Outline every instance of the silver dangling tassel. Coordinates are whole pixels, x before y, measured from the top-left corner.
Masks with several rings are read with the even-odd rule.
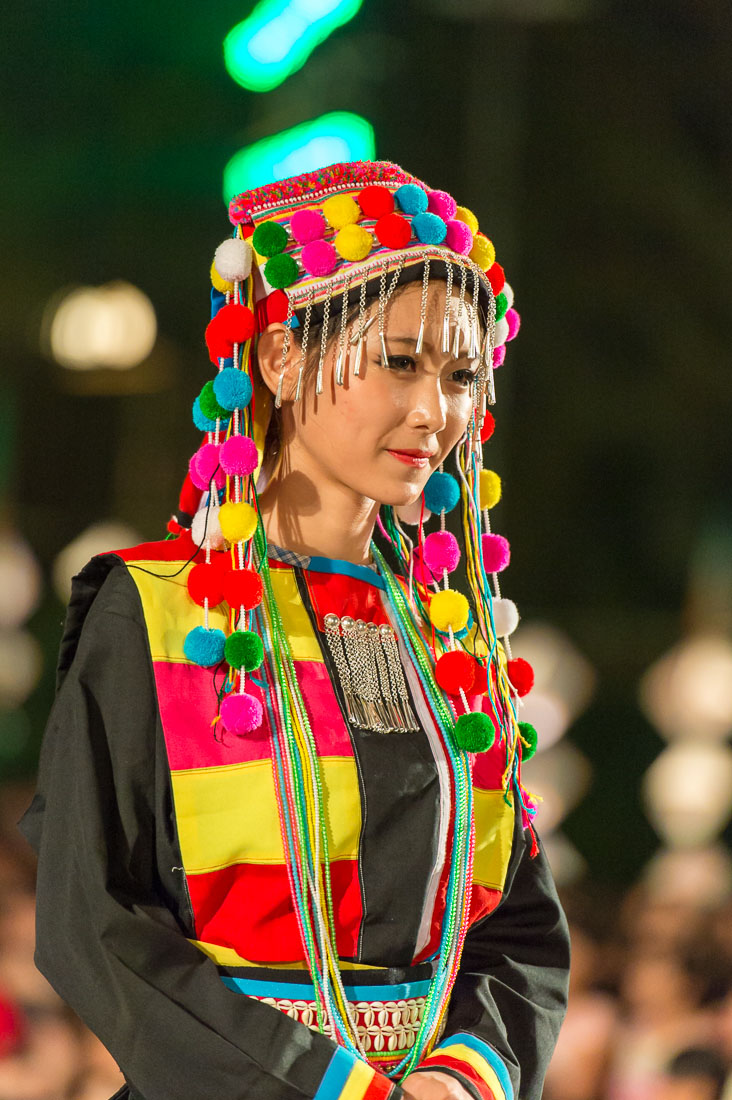
[[[284,379],[286,371],[287,360],[291,341],[291,323],[293,315],[293,305],[292,300],[288,297],[288,306],[282,348],[281,367],[275,400],[275,408],[280,409],[282,402],[282,396]]]
[[[358,726],[362,724],[362,716],[358,709],[358,704],[353,691],[350,671],[341,634],[341,621],[336,614],[330,613],[324,618],[325,633],[331,654],[338,673],[346,705],[348,719],[351,724]]]
[[[388,355],[385,342],[385,312],[387,299],[386,288],[386,282],[388,266],[388,261],[385,259],[383,263],[380,279],[378,305],[378,334],[380,343],[383,367],[388,367]]]
[[[463,266],[461,269],[461,280],[456,320],[455,332],[452,350],[452,358],[456,360],[460,357],[460,351],[462,339],[462,331],[460,325],[465,305],[466,284],[467,276],[467,269]]]
[[[341,315],[339,335],[338,351],[335,368],[335,381],[338,386],[343,386],[344,382],[346,358],[347,358],[346,347],[346,332],[348,309],[348,297],[350,286],[350,276],[347,275],[342,297],[341,308]]]
[[[322,394],[323,390],[323,370],[327,347],[331,299],[329,292],[323,303],[323,317],[320,348],[316,380],[316,395]]]
[[[387,666],[392,683],[393,695],[400,719],[400,728],[406,731],[416,732],[420,728],[415,718],[411,708],[406,682],[394,631],[390,626],[384,624],[379,627],[380,640],[385,653]]]
[[[424,252],[423,257],[423,267],[422,286],[420,306],[420,324],[415,347],[415,355],[421,355],[423,348],[426,320],[426,313],[429,283],[430,263],[430,258],[428,254]]]
[[[442,343],[441,349],[443,354],[450,355],[451,336],[450,329],[450,311],[453,281],[453,270],[451,262],[447,262],[446,267],[446,277],[445,306],[443,320]]]
[[[298,403],[302,394],[302,385],[308,347],[310,326],[314,297],[314,288],[311,286],[307,303],[303,327],[303,331],[296,389],[294,401]]]
[[[471,361],[477,359],[480,354],[479,325],[478,306],[479,284],[477,272],[473,269],[472,273],[473,277],[472,298],[469,314],[470,330],[470,337],[469,358]]]
[[[486,387],[487,401],[490,406],[495,405],[496,399],[494,375],[494,371],[492,363],[487,367],[487,376]]]
[[[362,359],[363,342],[364,336],[374,319],[373,315],[365,322],[366,294],[366,279],[361,282],[359,297],[359,310],[357,326],[355,331],[351,337],[350,344],[356,346],[356,350],[353,373],[357,378],[360,374],[360,370]]]

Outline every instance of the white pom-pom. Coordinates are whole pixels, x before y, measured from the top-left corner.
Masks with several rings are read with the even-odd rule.
[[[519,621],[519,613],[515,603],[511,599],[499,598],[492,601],[494,623],[497,637],[503,637],[514,632],[518,625]]]
[[[505,344],[509,333],[508,323],[504,317],[496,323],[495,330],[495,337],[494,346],[497,347]]]
[[[396,508],[396,513],[400,521],[408,525],[415,525],[419,524],[421,512],[421,499],[418,498],[416,501],[410,504]],[[432,513],[425,508],[424,513],[424,520],[425,522],[430,518]]]
[[[232,282],[246,280],[251,272],[253,254],[252,247],[248,241],[240,238],[228,238],[221,243],[215,251],[214,262],[216,270],[222,279]]]
[[[501,291],[505,296],[507,300],[508,304],[508,308],[511,308],[513,306],[514,298],[514,294],[511,286],[506,281]]]
[[[209,508],[205,506],[197,512],[192,521],[191,530],[192,540],[196,546],[202,546],[205,538],[209,543],[211,549],[217,550],[223,548],[224,540],[219,521],[219,507],[213,506]]]

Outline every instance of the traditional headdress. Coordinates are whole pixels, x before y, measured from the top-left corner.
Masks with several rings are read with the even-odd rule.
[[[531,689],[533,674],[527,662],[511,657],[509,636],[519,622],[515,604],[501,595],[498,575],[510,561],[507,539],[491,531],[489,512],[501,497],[501,477],[483,466],[482,446],[493,432],[494,370],[504,362],[505,346],[517,333],[520,319],[490,238],[480,232],[476,216],[445,192],[433,189],[388,162],[338,164],[238,195],[229,206],[235,234],[217,247],[211,271],[213,308],[205,339],[217,376],[205,383],[193,406],[194,423],[207,437],[190,462],[190,478],[205,500],[193,521],[192,536],[206,556],[188,574],[188,593],[204,610],[204,622],[186,636],[185,656],[204,667],[229,665],[220,694],[220,723],[233,734],[247,735],[263,721],[263,703],[246,685],[268,655],[275,687],[269,706],[295,904],[308,961],[327,1025],[340,1042],[362,1055],[339,980],[330,925],[328,871],[320,869],[327,840],[318,801],[317,755],[270,583],[265,536],[259,516],[256,489],[272,402],[249,365],[255,334],[274,322],[285,323],[281,376],[274,404],[279,407],[293,329],[301,329],[296,401],[301,395],[305,365],[317,359],[316,392],[321,392],[326,348],[336,339],[335,381],[342,386],[346,370],[359,375],[364,334],[376,323],[384,358],[386,305],[400,283],[422,276],[421,325],[414,339],[421,352],[430,277],[447,282],[441,351],[459,358],[464,316],[468,319],[468,356],[479,362],[472,418],[457,448],[455,474],[442,470],[432,473],[413,521],[417,539],[406,534],[398,510],[384,506],[378,523],[399,561],[401,577],[395,576],[376,547],[372,548],[397,630],[326,617],[326,636],[354,724],[376,730],[408,729],[413,720],[399,660],[399,645],[413,661],[452,759],[456,804],[454,866],[447,905],[449,931],[441,948],[440,978],[407,1066],[408,1070],[434,1039],[455,975],[467,920],[465,878],[470,869],[472,799],[468,753],[488,749],[497,735],[505,746],[504,786],[515,785],[526,824],[536,808],[520,786],[520,762],[536,750],[536,731],[518,720],[519,697]],[[457,537],[446,529],[445,515],[460,504],[464,559],[471,599],[450,587],[449,578],[462,556]],[[230,632],[209,628],[208,611],[225,600],[230,610]],[[377,308],[367,317],[367,286],[377,290]],[[425,535],[424,523],[431,513],[439,516],[439,529]],[[315,350],[310,345],[311,325],[321,326]],[[457,319],[453,314],[453,287],[457,288]]]

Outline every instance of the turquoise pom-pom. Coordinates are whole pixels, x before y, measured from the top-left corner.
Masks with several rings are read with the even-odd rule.
[[[460,498],[460,490],[457,480],[450,474],[437,471],[430,476],[424,488],[424,501],[426,509],[434,513],[449,512],[456,506]]]
[[[525,744],[522,745],[522,760],[526,761],[535,755],[537,749],[538,739],[538,735],[536,729],[531,723],[521,721],[518,725],[519,732],[522,739]]]
[[[443,243],[446,237],[447,229],[445,221],[437,215],[430,212],[424,212],[415,216],[412,221],[412,229],[421,243],[426,244],[438,245]]]
[[[223,661],[226,637],[222,630],[216,628],[208,629],[202,626],[198,626],[189,631],[184,640],[183,648],[185,656],[194,663],[203,667],[210,667]]]
[[[399,206],[404,213],[414,216],[422,213],[426,211],[428,206],[428,198],[426,193],[422,188],[415,184],[404,184],[399,187],[395,193],[395,198]]]
[[[492,721],[486,714],[479,712],[464,713],[458,718],[454,729],[456,742],[460,748],[472,753],[483,752],[491,748],[494,740],[495,732]]]
[[[199,399],[197,396],[193,403],[192,414],[194,426],[201,431],[214,431],[216,427],[216,422],[205,416],[200,407]]]
[[[221,370],[213,381],[213,389],[216,399],[223,408],[232,411],[237,408],[242,409],[248,406],[252,396],[252,384],[248,374],[234,367],[229,367]]]

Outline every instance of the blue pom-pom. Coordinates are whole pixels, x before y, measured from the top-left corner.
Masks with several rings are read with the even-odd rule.
[[[430,212],[424,212],[415,216],[412,221],[412,229],[421,243],[426,244],[438,245],[444,242],[447,231],[446,223],[440,216]]]
[[[202,626],[196,626],[186,635],[183,646],[185,656],[191,661],[199,666],[208,667],[219,664],[223,660],[226,637],[223,631],[217,628],[207,629]]]
[[[425,485],[424,492],[425,508],[434,513],[449,512],[456,506],[460,498],[460,490],[457,480],[450,474],[437,471],[432,474]]]
[[[426,193],[422,188],[415,184],[404,184],[399,187],[395,193],[395,198],[399,206],[403,212],[409,215],[417,215],[426,211],[428,206],[428,198]]]
[[[198,396],[193,403],[192,413],[194,425],[201,431],[215,431],[216,427],[216,422],[205,416],[201,410]],[[225,430],[228,425],[228,419],[219,421],[219,426],[220,430]]]
[[[250,402],[252,395],[252,385],[249,376],[239,369],[232,367],[226,367],[218,373],[213,382],[213,389],[216,399],[223,408],[230,410],[245,408]]]

